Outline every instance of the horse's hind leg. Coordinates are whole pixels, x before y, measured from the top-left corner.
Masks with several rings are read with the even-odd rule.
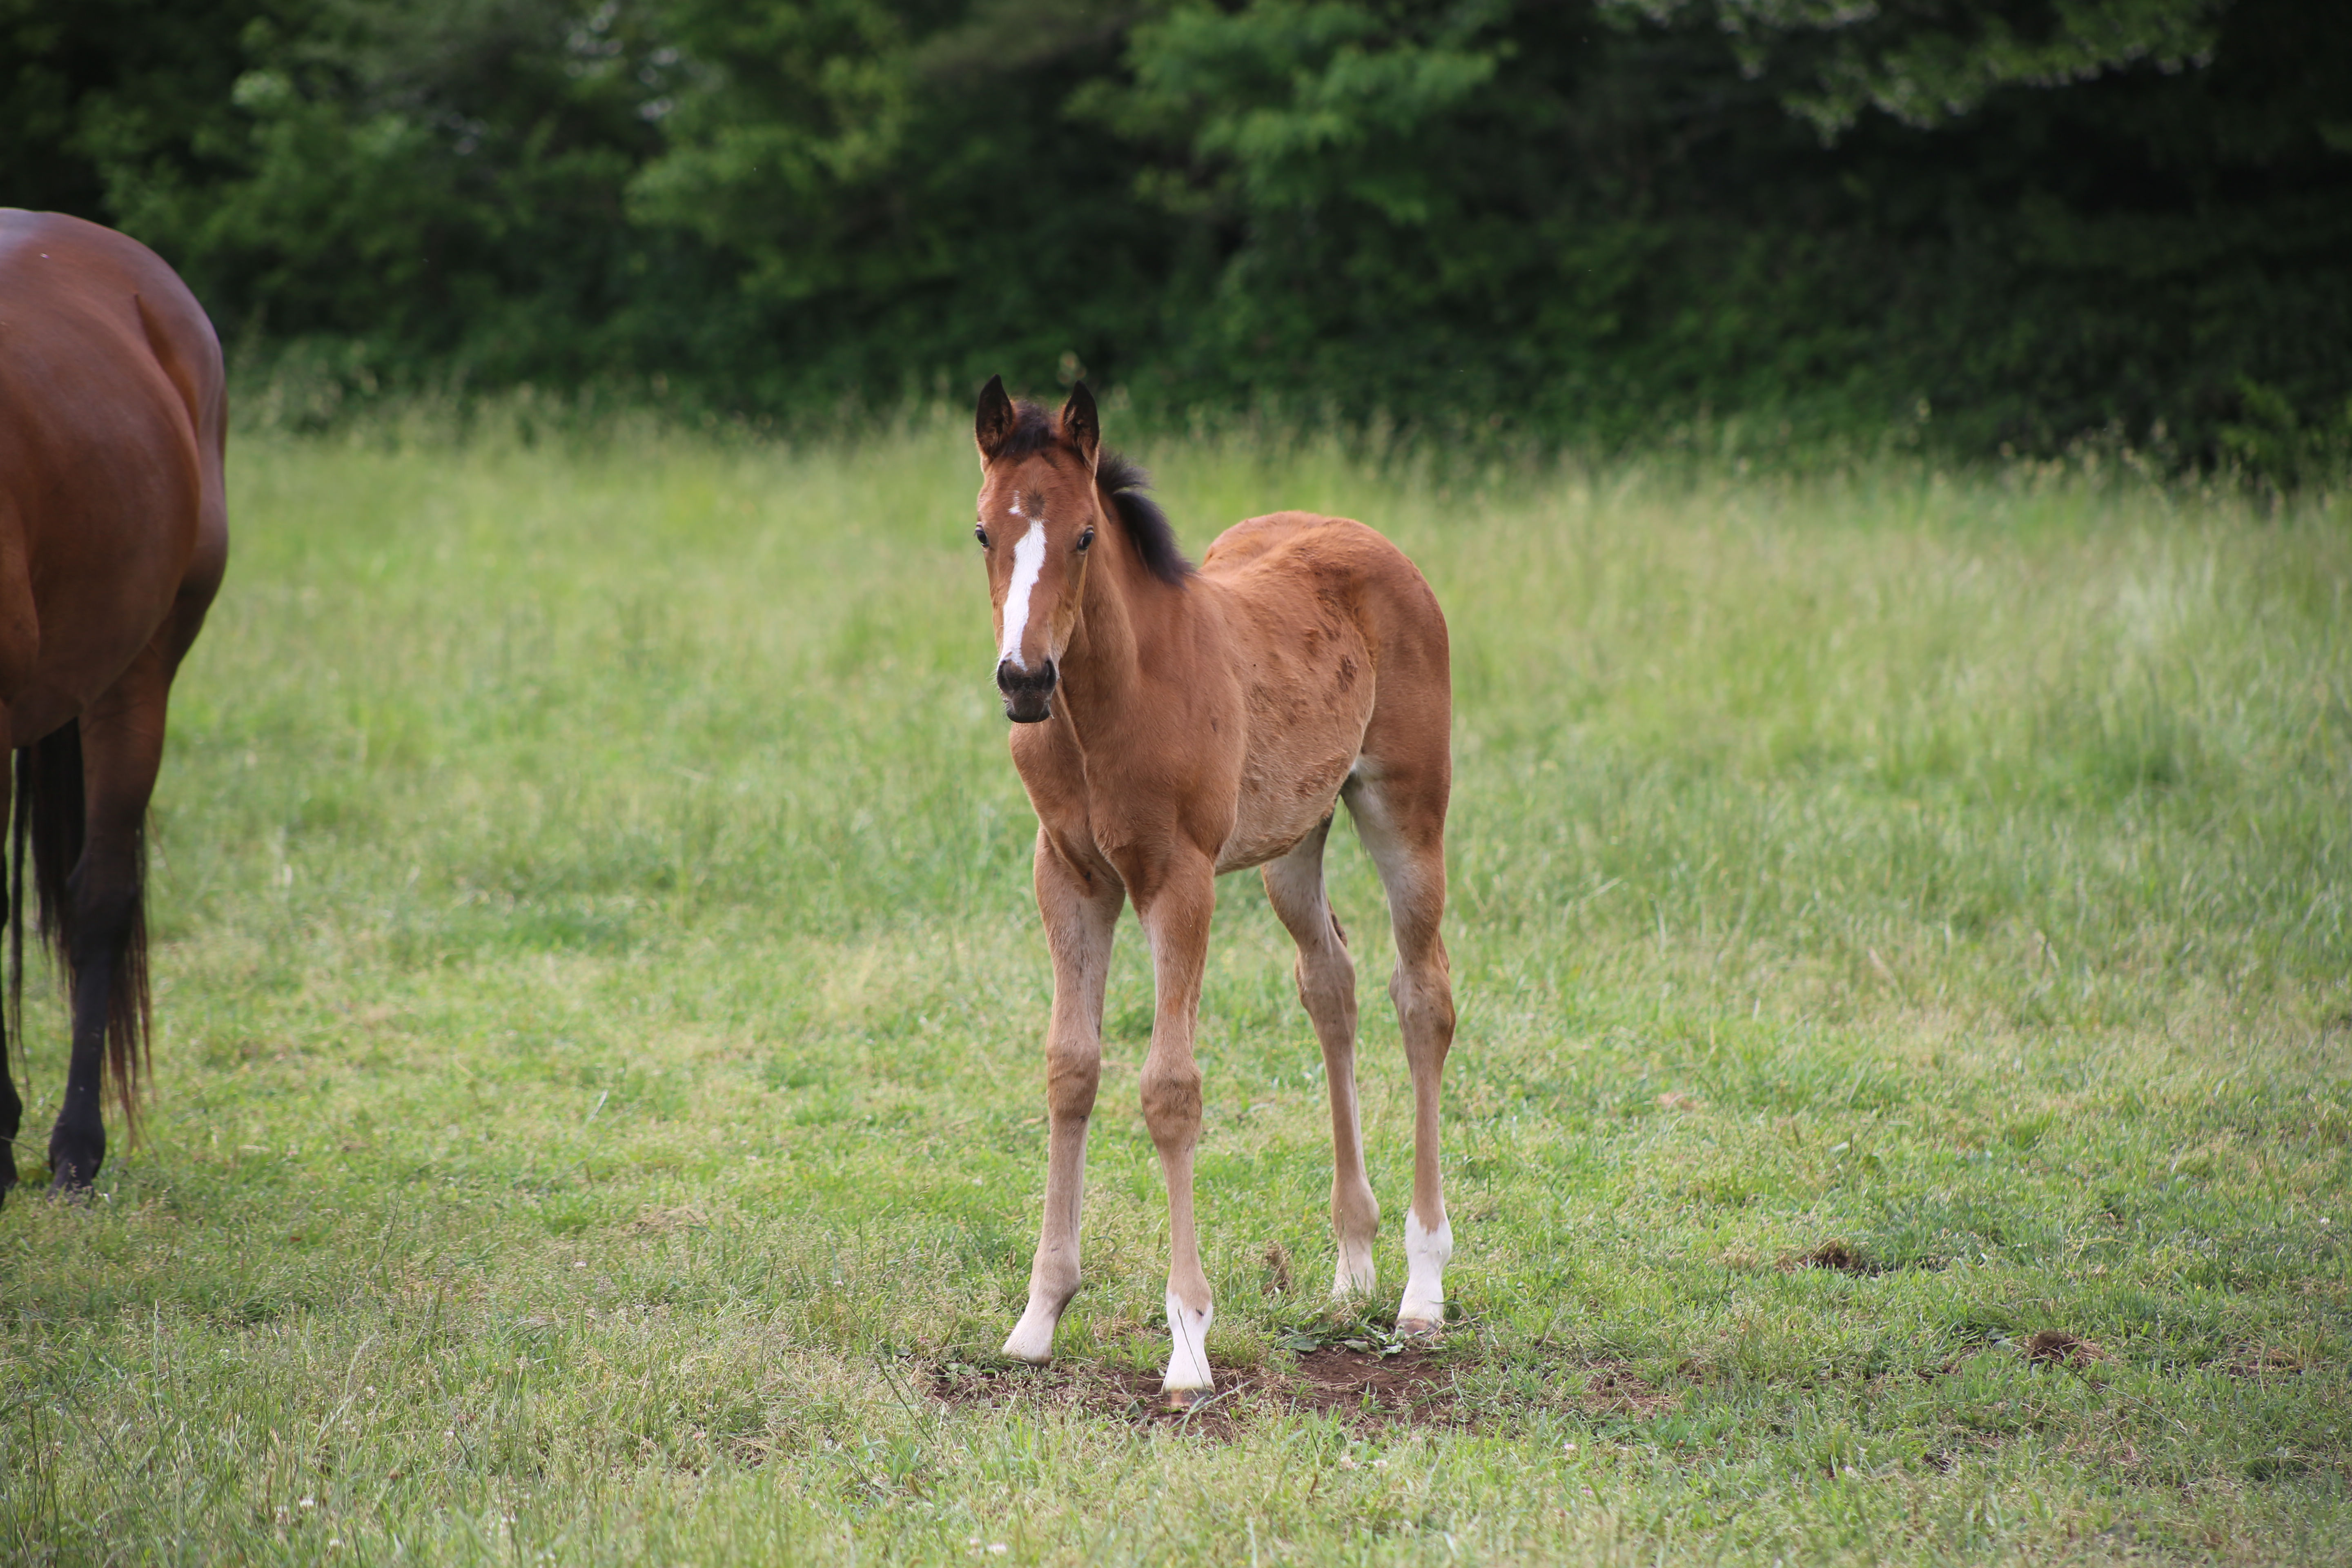
[[[1329,1099],[1334,1155],[1331,1210],[1338,1248],[1334,1297],[1370,1292],[1377,1287],[1372,1248],[1381,1214],[1365,1168],[1355,1078],[1355,1048],[1358,1017],[1354,969],[1340,927],[1328,907],[1322,858],[1331,821],[1328,818],[1287,855],[1263,866],[1262,875],[1271,905],[1298,948],[1294,979],[1320,1043]]]
[[[71,985],[71,1050],[66,1094],[49,1144],[53,1191],[71,1193],[88,1189],[103,1161],[107,1142],[101,1109],[102,1082],[110,1066],[126,1118],[133,1114],[147,1005],[143,898],[143,820],[161,763],[170,676],[158,651],[152,646],[79,721],[86,837],[67,885],[61,932]]]
[[[1379,870],[1389,901],[1398,955],[1391,986],[1413,1082],[1415,1108],[1415,1151],[1412,1202],[1404,1225],[1409,1279],[1398,1312],[1397,1331],[1408,1335],[1434,1334],[1444,1323],[1443,1274],[1453,1247],[1442,1192],[1440,1160],[1440,1083],[1455,1024],[1446,952],[1439,931],[1445,896],[1443,832],[1449,778],[1442,749],[1433,763],[1417,766],[1380,761],[1369,747],[1344,793],[1360,836]]]
[[[16,1162],[16,1142],[22,1121],[23,1106],[9,1063],[5,1003],[0,1001],[0,1203],[19,1181]],[[0,749],[0,844],[5,844],[12,803],[14,753]],[[20,912],[12,907],[6,880],[5,854],[0,854],[0,938],[5,938],[8,921],[19,918]],[[0,708],[0,736],[6,733],[5,708]]]

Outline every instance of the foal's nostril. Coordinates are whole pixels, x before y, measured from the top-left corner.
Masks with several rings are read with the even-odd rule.
[[[1049,659],[1034,671],[1019,668],[1008,658],[998,665],[996,680],[1003,698],[1006,717],[1017,724],[1041,723],[1052,715],[1052,699],[1056,684],[1056,670]]]
[[[1006,697],[1050,695],[1056,684],[1057,677],[1054,662],[1048,658],[1038,669],[1033,671],[1017,668],[1010,658],[999,662],[996,672],[996,683]]]

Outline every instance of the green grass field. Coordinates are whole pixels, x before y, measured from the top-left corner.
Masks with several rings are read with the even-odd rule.
[[[1023,1299],[1044,1176],[1040,1046],[1050,983],[1026,875],[1032,822],[1004,751],[961,417],[801,451],[625,428],[600,441],[245,438],[234,447],[232,577],[180,688],[154,829],[159,1037],[143,1143],[121,1137],[87,1208],[19,1192],[0,1220],[0,1557],[11,1563],[1487,1562],[2346,1561],[2352,1543],[2352,500],[2263,505],[2076,464],[1950,476],[1895,460],[1795,479],[1626,461],[1453,476],[1321,446],[1208,437],[1145,452],[1189,548],[1243,514],[1299,505],[1362,517],[1418,559],[1451,616],[1458,687],[1450,940],[1463,1023],[1447,1084],[1455,1322],[1434,1355],[1383,1356],[1382,1321],[1328,1313],[1328,1149],[1317,1053],[1255,877],[1226,879],[1203,1014],[1202,1215],[1224,1400],[1184,1422],[1137,1404],[1162,1362],[1163,1201],[1134,1099],[1150,996],[1131,916],[1113,985],[1087,1209],[1088,1276],[1045,1373],[994,1358]],[[1411,1125],[1376,880],[1343,828],[1331,874],[1364,980],[1366,1122],[1384,1224],[1381,1311],[1394,1309]],[[30,1184],[63,1081],[55,985],[27,977]]]

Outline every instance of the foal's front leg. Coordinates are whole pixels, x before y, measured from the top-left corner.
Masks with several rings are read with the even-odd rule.
[[[1193,1208],[1193,1163],[1202,1121],[1202,1076],[1195,1060],[1193,1044],[1214,894],[1213,863],[1204,855],[1172,857],[1150,880],[1132,879],[1139,916],[1151,942],[1156,983],[1156,1016],[1150,1048],[1141,1074],[1142,1111],[1160,1155],[1168,1191],[1171,1258],[1166,1304],[1172,1349],[1161,1392],[1168,1405],[1181,1409],[1200,1401],[1214,1385],[1204,1347],[1213,1315],[1210,1289],[1200,1259]]]
[[[1041,1235],[1033,1264],[1027,1308],[1003,1348],[1004,1355],[1035,1364],[1051,1361],[1057,1321],[1079,1285],[1080,1229],[1086,1139],[1098,1083],[1105,988],[1116,927],[1125,891],[1106,868],[1076,868],[1063,859],[1041,829],[1034,857],[1034,886],[1055,968],[1055,992],[1046,1043],[1049,1115],[1048,1172]]]

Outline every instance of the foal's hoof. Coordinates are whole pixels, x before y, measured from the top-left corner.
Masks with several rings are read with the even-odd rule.
[[[1034,1314],[1025,1314],[1002,1346],[1001,1353],[1008,1359],[1032,1365],[1043,1366],[1050,1363],[1054,1357],[1055,1322],[1050,1317],[1041,1319]]]
[[[1193,1388],[1162,1389],[1161,1401],[1164,1409],[1177,1413],[1187,1412],[1207,1402],[1213,1395],[1213,1390],[1206,1387]]]
[[[1395,1331],[1398,1339],[1410,1342],[1426,1342],[1435,1341],[1441,1334],[1443,1328],[1442,1320],[1417,1318],[1400,1318],[1397,1321]]]

